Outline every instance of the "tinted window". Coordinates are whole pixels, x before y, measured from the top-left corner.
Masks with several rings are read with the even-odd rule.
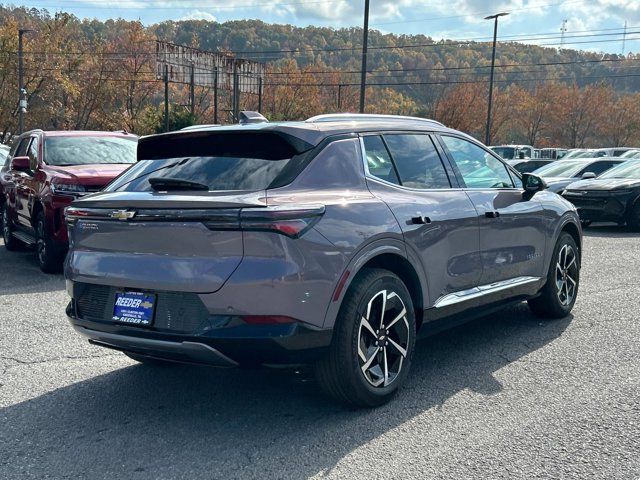
[[[470,188],[513,188],[514,186],[508,171],[505,165],[495,157],[478,146],[466,140],[454,137],[446,136],[441,136],[460,172],[467,187]]]
[[[505,159],[515,159],[516,157],[516,149],[513,147],[492,147],[491,149],[501,157]]]
[[[369,173],[374,176],[381,179],[395,184],[399,184],[398,178],[396,173],[389,153],[380,136],[367,136],[363,138],[365,148],[367,164]]]
[[[587,167],[586,167],[580,171],[579,175],[589,172],[599,175],[604,172],[608,170],[614,166],[619,164],[619,162],[602,161],[604,162],[597,162],[593,163]]]
[[[423,134],[409,134],[407,135],[388,135],[384,136],[396,166],[402,185],[410,188],[427,189],[450,188],[450,183],[445,169],[441,159],[430,137]]]
[[[30,160],[30,169],[35,172],[38,166],[38,147],[39,143],[37,137],[33,137],[30,145],[28,151],[28,156]]]
[[[26,137],[21,140],[19,145],[16,151],[15,156],[26,156],[27,154],[29,144],[31,140],[31,137]]]
[[[136,159],[137,142],[135,138],[109,137],[90,136],[82,137],[61,136],[45,138],[45,162],[50,165],[58,166],[69,165],[100,164],[130,164],[135,163]]]

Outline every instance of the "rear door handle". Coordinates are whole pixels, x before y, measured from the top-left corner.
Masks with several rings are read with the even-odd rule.
[[[412,217],[409,223],[411,224],[418,225],[430,224],[432,220],[428,217],[424,216],[414,216],[416,217]]]
[[[487,218],[496,218],[500,217],[500,212],[496,211],[489,211],[484,213]]]

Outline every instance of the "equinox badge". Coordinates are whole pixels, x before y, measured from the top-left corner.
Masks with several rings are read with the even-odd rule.
[[[133,211],[123,210],[117,210],[110,213],[110,217],[116,219],[124,221],[134,218],[137,212]]]

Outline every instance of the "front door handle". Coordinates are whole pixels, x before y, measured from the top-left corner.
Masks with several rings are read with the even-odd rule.
[[[484,213],[487,218],[496,218],[500,217],[500,212],[496,211],[489,211]]]
[[[424,216],[414,216],[416,217],[412,217],[409,223],[412,224],[417,225],[421,225],[430,224],[432,220],[428,217]]]

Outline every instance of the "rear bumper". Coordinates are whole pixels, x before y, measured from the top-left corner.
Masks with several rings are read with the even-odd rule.
[[[95,345],[172,361],[194,363],[225,367],[242,366],[280,366],[309,364],[318,360],[326,351],[331,342],[332,330],[318,330],[302,323],[296,323],[280,325],[228,325],[213,329],[210,325],[187,334],[149,328],[135,327],[92,319],[84,319],[79,317],[72,301],[67,308],[67,316],[75,330]]]

